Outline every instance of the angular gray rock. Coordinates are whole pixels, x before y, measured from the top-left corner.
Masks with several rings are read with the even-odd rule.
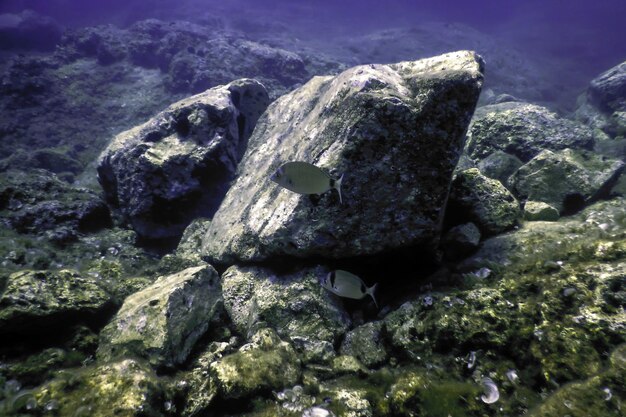
[[[171,366],[182,363],[186,359],[194,344],[207,330],[212,317],[217,313],[222,304],[219,276],[211,266],[206,265],[186,269],[177,274],[160,277],[150,286],[128,297],[116,315],[100,334],[101,341],[98,350],[98,357],[105,360],[127,355],[134,355],[147,358],[153,366]]]
[[[581,209],[587,204],[608,195],[624,168],[624,162],[601,157],[589,152],[566,149],[558,153],[545,150],[519,169],[515,174],[510,177],[510,189],[520,200],[532,200],[547,203],[554,207],[562,214],[570,214]]]
[[[479,161],[477,166],[481,172],[483,174],[488,177],[499,181],[506,186],[508,178],[523,164],[516,156],[507,153],[499,150],[497,150],[485,158]]]
[[[626,61],[625,61],[599,75],[598,77],[591,81],[588,91],[589,98],[602,110],[606,112],[621,111],[626,111]]]
[[[579,97],[578,106],[574,116],[579,120],[591,126],[602,130],[611,136],[623,135],[626,134],[626,61],[601,74],[591,82],[586,92]]]
[[[69,324],[87,320],[111,307],[111,298],[93,277],[83,276],[76,271],[71,270],[49,271],[36,271],[26,270],[11,274],[6,281],[6,285],[0,296],[0,334],[11,333],[23,333],[30,334],[40,332],[52,332],[66,328]]]
[[[558,210],[547,203],[535,201],[527,201],[524,205],[524,219],[531,221],[554,221],[558,220],[560,216]]]
[[[118,135],[101,155],[98,166],[99,179],[108,200],[119,207],[134,229],[142,238],[178,238],[192,219],[199,216],[211,217],[219,205],[234,175],[251,133],[258,118],[265,109],[269,100],[265,88],[255,80],[244,79],[211,89],[173,104],[146,123]]]
[[[544,107],[532,104],[519,102],[508,102],[481,107],[477,110],[468,131],[466,149],[469,156],[475,160],[482,160],[499,150],[515,156],[523,162],[527,162],[544,149],[555,151],[568,148],[592,149],[594,144],[594,136],[590,128],[575,121],[561,118],[555,113]]]
[[[352,68],[335,77],[316,77],[297,90],[276,100],[259,121],[240,166],[239,174],[214,217],[203,243],[203,253],[216,263],[228,264],[235,260],[258,261],[281,255],[303,257],[320,256],[334,258],[371,254],[406,246],[431,243],[437,239],[451,175],[460,155],[465,131],[475,106],[482,83],[483,60],[472,52],[462,51],[422,60],[388,65],[368,65]],[[295,194],[279,187],[268,179],[282,163],[298,160],[315,164],[336,178],[344,174],[342,189],[344,204],[340,205],[336,192],[328,192],[318,197]]]
[[[258,267],[248,267],[232,266],[222,275],[222,286],[225,308],[239,333],[247,336],[260,326],[268,326],[276,330],[280,337],[297,338],[304,339],[303,343],[309,340],[334,342],[348,330],[350,323],[349,318],[334,298],[320,286],[318,279],[329,272],[321,267],[306,269],[293,273],[278,276],[270,270]]]
[[[479,228],[474,223],[470,222],[452,227],[445,235],[442,243],[445,254],[450,259],[457,259],[467,255],[477,248],[479,246],[481,235]]]
[[[484,235],[498,234],[515,226],[521,217],[521,212],[518,201],[499,181],[483,176],[478,169],[474,168],[459,172],[452,183],[448,206],[446,210],[447,221],[451,224],[459,224],[469,222],[475,223]]]

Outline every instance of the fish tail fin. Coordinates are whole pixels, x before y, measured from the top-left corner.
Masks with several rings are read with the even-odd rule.
[[[378,283],[375,283],[372,287],[368,288],[366,292],[371,296],[374,302],[377,309],[379,308],[375,297],[375,292],[378,286]]]
[[[342,204],[342,200],[341,187],[342,180],[344,176],[344,174],[342,174],[339,179],[334,181],[333,186],[338,192],[340,200],[340,204]]]

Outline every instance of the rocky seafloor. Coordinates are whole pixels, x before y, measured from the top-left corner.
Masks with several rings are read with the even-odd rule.
[[[427,24],[417,28],[387,30],[341,39],[327,48],[297,40],[280,26],[264,39],[216,17],[196,23],[145,20],[122,29],[111,25],[67,30],[32,12],[4,19],[2,54],[0,115],[0,416],[354,416],[626,416],[626,87],[626,62],[597,75],[574,103],[539,62],[462,25]],[[320,195],[297,195],[279,187],[268,178],[282,163],[295,160],[313,163],[342,181],[342,202],[334,189]],[[338,297],[322,287],[319,280],[335,269],[351,270],[370,286],[377,282],[377,307],[369,296],[359,300]],[[422,42],[436,32],[436,41]]]

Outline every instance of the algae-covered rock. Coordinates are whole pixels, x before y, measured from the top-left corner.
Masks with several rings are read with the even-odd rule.
[[[317,255],[332,258],[372,254],[410,245],[427,244],[438,238],[443,206],[446,200],[450,178],[459,157],[465,131],[479,94],[482,80],[482,61],[474,52],[462,51],[422,60],[388,65],[369,65],[352,68],[335,77],[316,77],[300,88],[274,102],[258,123],[240,166],[239,174],[214,217],[203,243],[203,254],[214,262],[227,264],[234,260],[257,261],[281,255],[305,258]],[[336,178],[344,174],[342,185],[343,205],[334,190],[317,197],[292,193],[271,182],[270,175],[284,163],[295,159],[315,164]]]
[[[309,340],[334,342],[349,329],[350,319],[335,299],[319,285],[319,278],[329,272],[321,267],[302,270],[291,274],[278,275],[265,268],[232,266],[222,275],[222,286],[225,308],[239,333],[247,335],[260,325],[271,326],[281,337],[296,338]]]
[[[350,355],[356,358],[368,368],[377,367],[384,363],[389,357],[383,342],[383,337],[381,333],[383,328],[382,322],[371,322],[360,326],[352,330],[346,334],[340,348],[341,355]]]
[[[42,170],[31,170],[29,171],[10,171],[0,174],[0,212],[8,225],[15,230],[22,233],[44,234],[46,231],[53,242],[66,243],[77,240],[79,233],[92,231],[112,225],[109,211],[103,200],[94,192],[86,189],[73,187],[57,178],[55,174]]]
[[[221,359],[224,355],[232,353],[233,347],[228,342],[212,342],[204,352],[197,358],[193,362],[190,366],[191,370],[182,374],[178,379],[177,385],[184,389],[185,401],[181,414],[186,417],[197,416],[210,409],[210,407],[218,393],[217,388],[214,382],[209,376],[210,364]]]
[[[70,371],[60,374],[57,378],[37,389],[34,393],[37,403],[41,410],[46,410],[46,414],[70,416],[109,417],[113,415],[124,417],[155,416],[156,417],[168,415],[165,404],[172,401],[164,396],[164,388],[156,374],[144,364],[134,359],[127,359],[102,365],[77,371]]]
[[[105,360],[126,355],[135,355],[148,358],[151,364],[158,366],[173,366],[181,363],[186,359],[195,343],[207,330],[212,317],[221,306],[221,291],[218,274],[211,266],[205,265],[186,269],[177,274],[161,277],[148,287],[128,297],[114,318],[101,332],[101,341],[98,351],[98,357]]]
[[[531,221],[554,221],[558,220],[560,216],[558,210],[554,207],[546,203],[539,201],[534,201],[527,201],[524,205],[524,219]]]
[[[432,416],[462,416],[471,415],[482,408],[477,402],[479,390],[476,385],[468,381],[456,381],[452,380],[442,381],[422,371],[414,369],[407,369],[394,376],[394,381],[385,395],[384,407],[389,410],[390,415],[407,417]]]
[[[90,276],[84,276],[76,271],[67,269],[58,271],[46,270],[37,271],[27,270],[13,273],[8,278],[0,298],[0,333],[24,333],[41,332],[45,333],[58,331],[67,327],[69,323],[93,319],[100,313],[105,312],[111,305],[110,296],[101,287],[99,282]]]
[[[529,415],[533,417],[549,417],[559,415],[569,415],[573,417],[600,417],[623,416],[622,405],[626,399],[624,388],[626,381],[626,345],[622,345],[612,352],[609,367],[597,375],[585,380],[566,385],[551,395]]]
[[[499,150],[515,156],[523,162],[527,162],[543,150],[557,151],[567,148],[592,149],[594,142],[593,132],[590,128],[577,122],[562,118],[546,108],[534,104],[514,102],[508,102],[481,107],[477,111],[468,130],[468,140],[466,146],[466,151],[474,160],[482,160]]]
[[[567,149],[557,153],[547,150],[543,151],[519,169],[515,174],[510,177],[510,188],[519,199],[538,201],[550,204],[562,213],[570,214],[581,209],[586,205],[602,197],[606,197],[624,169],[624,162],[601,157],[588,152]]]
[[[184,259],[197,262],[201,261],[201,258],[199,249],[203,238],[210,225],[210,220],[205,218],[198,218],[193,220],[185,230],[177,247],[175,253],[178,256]]]
[[[500,150],[496,150],[480,161],[477,166],[483,175],[499,181],[506,186],[508,179],[523,163],[515,156]]]
[[[449,203],[446,210],[447,220],[453,224],[471,222],[475,223],[483,234],[488,235],[497,234],[512,228],[516,225],[521,215],[519,204],[513,195],[498,181],[483,176],[478,169],[474,168],[458,173],[453,181],[450,193]]]
[[[168,238],[179,237],[193,218],[200,216],[211,217],[219,205],[234,175],[256,121],[268,104],[267,90],[255,80],[243,79],[224,86],[216,87],[173,104],[147,122],[118,135],[101,155],[98,166],[99,180],[109,201],[119,207],[140,236],[148,238]]]
[[[298,382],[301,373],[299,361],[295,352],[289,344],[280,340],[278,336],[273,330],[265,328],[260,330],[252,336],[250,342],[240,348],[238,352],[226,356],[210,365],[210,375],[221,397],[227,399],[239,399],[248,398],[253,395],[292,386]]]

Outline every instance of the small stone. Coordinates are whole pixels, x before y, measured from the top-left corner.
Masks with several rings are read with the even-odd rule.
[[[556,221],[560,218],[559,212],[556,208],[546,203],[539,201],[527,201],[524,206],[524,219],[531,221]]]

